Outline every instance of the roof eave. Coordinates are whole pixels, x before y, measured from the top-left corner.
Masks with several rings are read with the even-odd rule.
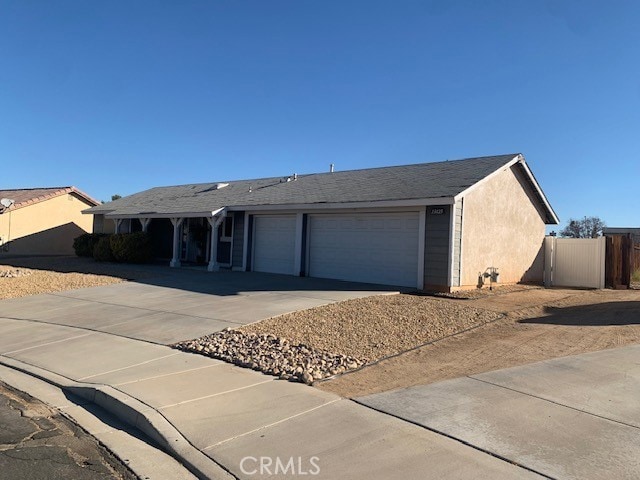
[[[214,217],[224,210],[224,207],[211,210],[192,212],[173,212],[169,213],[155,212],[143,212],[127,214],[128,213],[106,213],[104,218],[117,219],[142,218],[203,218]]]
[[[14,204],[10,207],[3,210],[4,211],[13,211],[43,202],[67,194],[75,194],[87,203],[92,204],[92,208],[101,204],[102,203],[73,186],[69,186],[52,191],[52,193],[27,200]],[[83,209],[82,213],[84,213]]]
[[[105,217],[114,219],[135,218],[184,218],[207,217],[215,216],[223,207],[226,211],[271,211],[302,210],[309,211],[329,209],[352,209],[377,208],[416,207],[434,205],[450,205],[454,203],[454,197],[436,197],[416,199],[349,202],[321,203],[291,204],[240,205],[213,208],[212,210],[200,211],[178,212],[152,212],[120,213],[116,210],[104,213]]]
[[[73,186],[70,187],[71,192],[66,192],[69,193],[74,193],[82,198],[89,203],[93,204],[93,207],[98,206],[102,204],[102,202],[90,196],[84,192]]]
[[[525,173],[532,186],[542,201],[542,205],[545,210],[545,224],[550,225],[555,225],[560,223],[557,216],[532,172],[527,164],[523,154],[518,154],[513,159],[482,179],[461,192],[454,197],[456,201],[467,195],[468,193],[508,168],[510,168],[518,163],[522,166]]]
[[[364,201],[350,202],[313,203],[264,205],[240,205],[227,207],[229,211],[250,211],[285,210],[308,210],[331,209],[377,208],[402,207],[415,207],[433,205],[449,205],[454,203],[454,197],[434,197],[428,198],[393,200]]]
[[[523,157],[520,162],[521,165],[527,174],[529,180],[536,191],[540,197],[546,210],[547,216],[546,225],[556,225],[560,223],[559,218],[551,206],[547,198],[528,165]]]

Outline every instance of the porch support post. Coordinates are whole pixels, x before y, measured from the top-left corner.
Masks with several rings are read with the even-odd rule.
[[[170,267],[181,267],[180,256],[180,248],[181,244],[180,233],[180,228],[185,218],[169,218],[173,226],[173,257],[170,263]]]
[[[151,220],[151,218],[139,218],[138,220],[140,221],[142,229],[143,232],[147,232],[148,226]]]
[[[206,218],[211,227],[212,231],[211,235],[210,250],[210,260],[207,269],[209,272],[219,271],[220,267],[217,261],[218,232],[218,228],[224,219],[225,216],[224,213],[218,215]]]
[[[115,229],[114,232],[115,234],[119,234],[120,232],[120,227],[122,223],[123,219],[118,218],[114,218],[112,219],[115,225]]]

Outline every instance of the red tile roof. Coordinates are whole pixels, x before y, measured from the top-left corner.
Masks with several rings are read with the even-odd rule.
[[[101,204],[101,203],[73,186],[67,187],[56,187],[44,188],[22,189],[14,189],[0,190],[0,199],[6,198],[16,202],[9,208],[12,210],[24,207],[66,194],[73,193],[92,206]],[[4,208],[0,205],[0,210]]]

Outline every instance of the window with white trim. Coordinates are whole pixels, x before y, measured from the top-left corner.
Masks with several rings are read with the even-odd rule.
[[[221,226],[221,234],[220,241],[232,241],[233,233],[233,217],[225,217]]]

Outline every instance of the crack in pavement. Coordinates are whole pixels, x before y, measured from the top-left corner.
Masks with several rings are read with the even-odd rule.
[[[34,474],[39,478],[55,477],[83,480],[88,478],[119,479],[131,480],[137,478],[125,465],[121,463],[96,440],[58,412],[35,399],[0,382],[0,433],[2,440],[0,447],[0,469],[7,478],[31,478]]]

